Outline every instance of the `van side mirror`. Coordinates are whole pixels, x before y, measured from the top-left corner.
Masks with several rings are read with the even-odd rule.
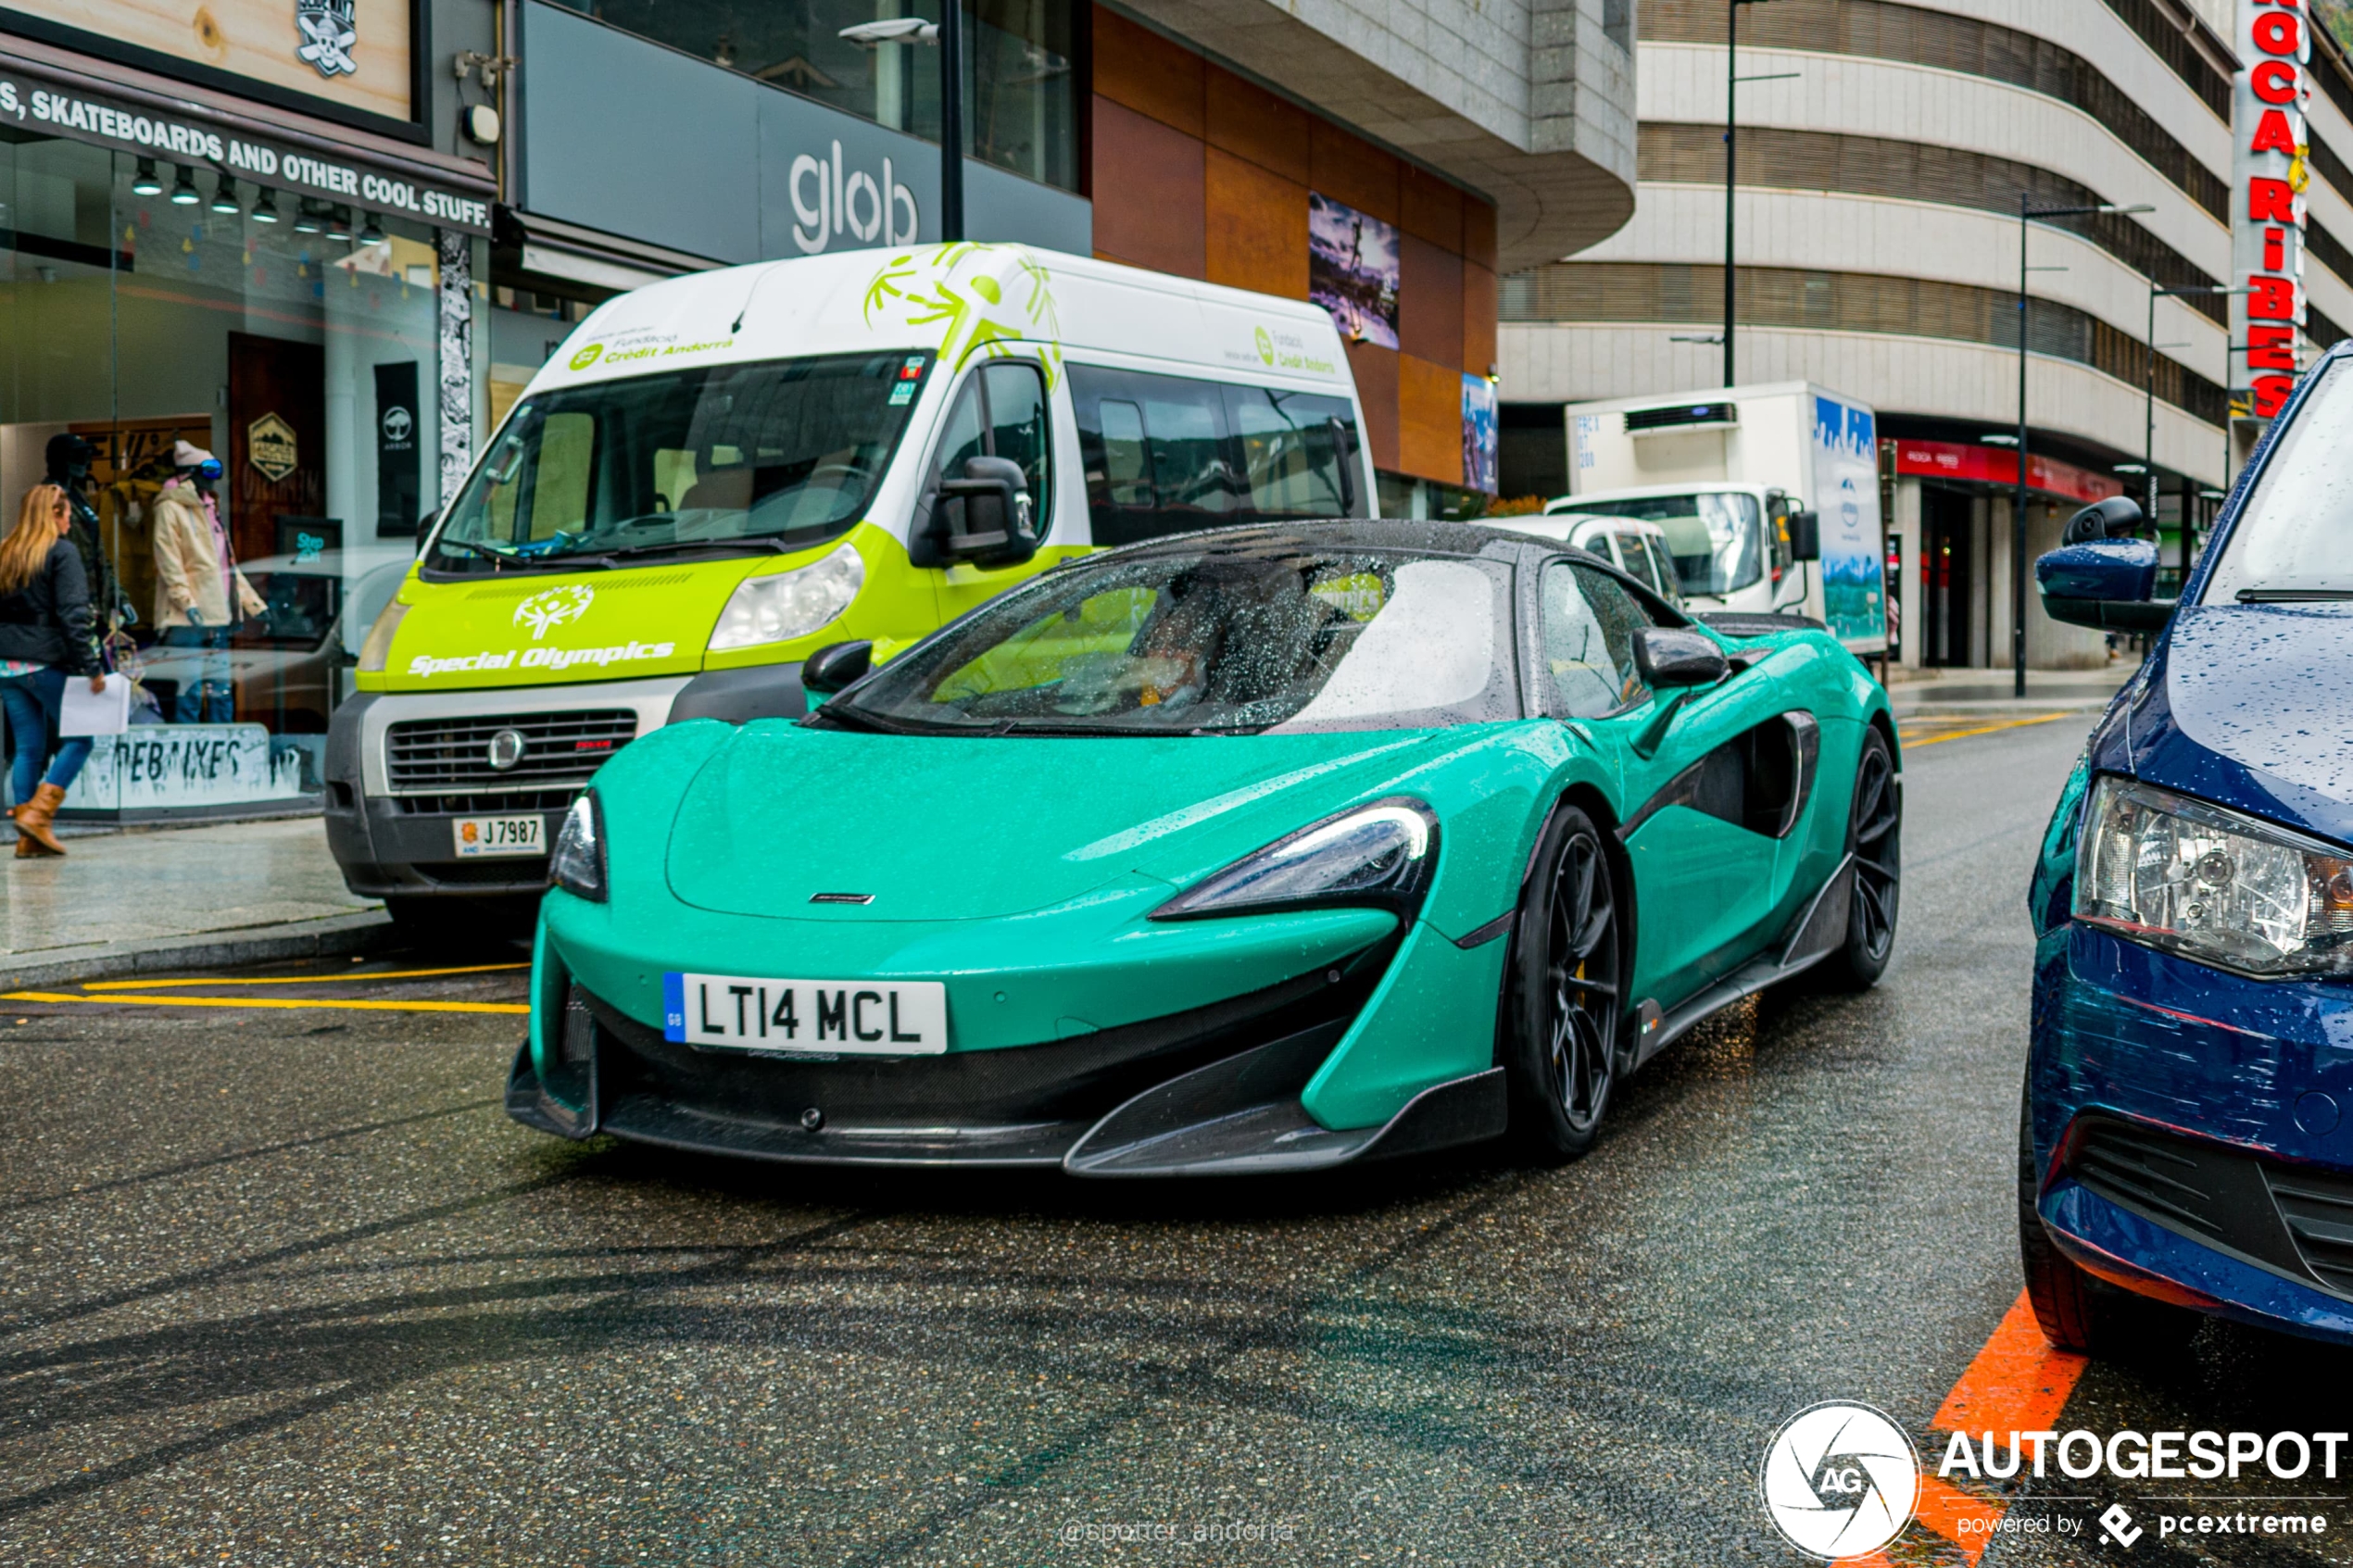
[[[863,677],[872,669],[872,643],[869,639],[834,643],[818,649],[804,661],[799,677],[804,692],[818,696],[831,696]]]
[[[1819,561],[1820,553],[1818,511],[1811,509],[1796,509],[1787,515],[1792,558],[1794,562]]]
[[[965,459],[963,477],[943,479],[938,485],[935,526],[938,553],[948,560],[999,567],[1021,564],[1035,555],[1038,544],[1026,476],[1018,464],[1005,458],[978,456]]]
[[[2152,600],[2158,566],[2158,546],[2141,539],[2095,537],[2086,542],[2070,543],[2038,558],[2034,569],[2045,612],[2054,621],[2106,631],[2151,631],[2162,628],[2174,610],[2174,602]],[[2079,521],[2120,499],[2137,524],[2140,509],[2128,499],[2118,497],[2078,513],[2068,524],[2068,537],[2073,537]],[[2095,519],[2089,526],[2100,526],[2105,520]]]

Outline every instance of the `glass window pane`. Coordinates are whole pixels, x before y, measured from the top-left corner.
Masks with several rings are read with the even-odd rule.
[[[1142,401],[1154,483],[1164,508],[1184,508],[1206,514],[1202,521],[1222,521],[1235,505],[1229,465],[1226,461],[1224,420],[1218,388],[1213,383],[1189,382],[1175,378],[1156,378]]]
[[[1132,402],[1107,399],[1100,405],[1101,435],[1103,457],[1102,475],[1110,500],[1116,506],[1151,507],[1154,501],[1147,472],[1148,457],[1141,410]]]
[[[1230,386],[1226,389],[1227,406],[1240,446],[1250,496],[1248,510],[1265,517],[1337,517],[1356,510],[1345,469],[1347,447],[1331,421],[1353,430],[1352,410],[1342,400],[1277,390]]]
[[[997,364],[985,369],[991,455],[1016,462],[1026,474],[1039,537],[1051,529],[1050,407],[1040,376],[1035,368],[1025,364]]]
[[[1545,663],[1563,716],[1594,717],[1612,712],[1639,700],[1643,694],[1631,659],[1632,633],[1649,621],[1630,596],[1601,571],[1557,561],[1545,568],[1541,596],[1541,632]]]

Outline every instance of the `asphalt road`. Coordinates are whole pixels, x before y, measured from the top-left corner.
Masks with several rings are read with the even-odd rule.
[[[2012,1166],[2030,949],[2021,893],[2043,822],[2091,716],[1999,729],[1947,721],[1907,757],[1906,883],[1897,962],[1876,993],[1728,1016],[1626,1085],[1598,1151],[1557,1171],[1475,1152],[1320,1182],[1137,1187],[1026,1178],[818,1175],[552,1140],[509,1123],[497,1098],[520,1025],[521,970],[418,975],[399,958],[0,1004],[0,1563],[1039,1564],[1120,1562],[1797,1563],[1759,1507],[1756,1470],[1775,1428],[1816,1400],[1862,1399],[1890,1412],[1935,1460],[1934,1417],[2018,1298]],[[2209,1326],[2187,1356],[2160,1368],[2093,1367],[2072,1385],[2059,1427],[2347,1426],[2349,1358]],[[2047,1534],[2000,1537],[1985,1562],[2353,1562],[2353,1505],[2323,1500],[2336,1533],[2307,1543],[2142,1538],[2133,1552]],[[2051,1503],[2058,1481],[1993,1499],[2020,1520],[2164,1505],[2106,1482],[2095,1500]],[[1969,1562],[1944,1534],[1915,1524],[1890,1562]],[[2238,1495],[2327,1490],[2248,1480]]]

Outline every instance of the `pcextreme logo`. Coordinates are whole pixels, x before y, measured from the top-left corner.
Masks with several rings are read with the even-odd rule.
[[[517,608],[512,620],[516,625],[529,625],[535,641],[542,641],[549,630],[583,616],[594,601],[594,589],[585,584],[568,584],[547,590],[525,599]]]
[[[586,345],[571,357],[568,363],[570,369],[576,371],[587,369],[597,361],[602,353],[604,345],[600,342]]]
[[[1874,1551],[1895,1539],[1909,1522],[1918,1500],[1920,1473],[1917,1452],[1905,1434],[1883,1413],[1866,1405],[1831,1400],[1802,1411],[1780,1428],[1768,1447],[1761,1477],[1762,1501],[1779,1531],[1798,1550],[1828,1562]]]

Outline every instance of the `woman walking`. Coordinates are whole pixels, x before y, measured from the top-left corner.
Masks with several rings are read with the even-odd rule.
[[[15,526],[0,543],[0,698],[14,747],[12,781],[16,804],[10,814],[19,829],[16,854],[20,859],[66,854],[50,823],[93,747],[89,738],[66,739],[44,778],[40,771],[50,735],[57,730],[68,677],[88,677],[94,694],[104,689],[87,581],[80,555],[69,540],[70,510],[66,493],[55,483],[32,486],[22,503]]]

